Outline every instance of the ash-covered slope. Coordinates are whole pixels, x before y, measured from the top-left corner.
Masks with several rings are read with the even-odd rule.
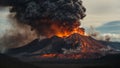
[[[38,40],[37,39],[27,45],[24,46],[24,47],[13,49],[7,50],[9,51],[5,53],[13,56],[25,57],[44,58],[57,58],[61,59],[59,58],[66,59],[74,59],[89,58],[98,58],[107,54],[113,53],[114,52],[115,54],[115,50],[102,44],[98,41],[88,36],[83,36],[79,34],[73,34],[68,37],[65,37],[63,38],[55,36],[50,38],[46,38],[46,39],[40,41]]]

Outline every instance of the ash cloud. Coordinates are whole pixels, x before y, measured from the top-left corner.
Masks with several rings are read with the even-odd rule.
[[[16,17],[19,19],[17,20],[24,21],[22,22],[29,21],[30,23],[31,19],[33,21],[37,19],[39,19],[48,18],[52,20],[67,21],[76,20],[81,19],[85,17],[85,13],[86,9],[83,7],[82,2],[81,0],[18,0],[13,2],[16,2],[12,4],[11,5],[13,6],[11,10],[11,12],[16,12]]]
[[[39,32],[39,34],[44,35],[50,33],[54,33],[54,32],[55,31],[51,29],[51,25],[53,24],[57,24],[57,26],[61,26],[65,28],[67,27],[72,28],[75,23],[73,22],[79,21],[79,20],[84,18],[85,17],[85,13],[86,9],[85,8],[82,4],[82,1],[80,0],[15,0],[9,1],[11,0],[7,0],[3,1],[0,1],[4,3],[1,5],[4,5],[12,6],[12,8],[10,10],[10,12],[15,14],[14,18],[15,17],[19,22],[17,23],[22,23],[27,24],[31,26],[33,26],[31,27]],[[76,26],[80,26],[81,25],[79,23],[81,22],[76,23],[79,24],[79,25]],[[54,31],[52,32],[50,31]],[[50,23],[51,22],[53,23]],[[64,25],[66,26],[63,26]]]

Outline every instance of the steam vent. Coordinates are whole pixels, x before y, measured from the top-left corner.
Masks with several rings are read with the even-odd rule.
[[[10,2],[9,6],[13,6],[12,7],[10,10],[11,13],[14,13],[14,18],[18,20],[18,23],[21,23],[26,24],[31,26],[31,30],[35,30],[38,36],[42,37],[46,37],[45,39],[39,40],[39,38],[38,38],[30,43],[22,47],[13,49],[11,49],[6,53],[14,56],[25,57],[30,57],[38,59],[61,59],[72,59],[99,58],[108,54],[112,53],[115,50],[106,45],[104,45],[98,41],[89,36],[85,35],[85,29],[80,27],[81,23],[80,20],[81,20],[86,16],[85,11],[86,13],[86,9],[83,5],[83,4],[81,0],[12,0],[14,1]]]

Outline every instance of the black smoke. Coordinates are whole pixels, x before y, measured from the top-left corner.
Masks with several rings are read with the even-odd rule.
[[[85,16],[85,12],[86,10],[82,4],[82,1],[80,0],[2,0],[0,4],[3,5],[13,6],[12,7],[10,10],[10,12],[15,14],[14,18],[15,17],[19,22],[17,23],[22,23],[27,24],[31,26],[33,27],[31,28],[38,30],[40,34],[41,33],[45,34],[46,32],[52,31],[48,29],[50,28],[52,24],[51,22],[50,24],[50,21],[54,22],[59,25],[62,26],[66,23],[66,26],[65,27],[69,26],[69,28],[72,28],[72,24],[73,25],[75,21],[79,21],[79,20],[84,18]],[[47,31],[46,30],[47,27]],[[56,21],[58,22],[55,22]]]

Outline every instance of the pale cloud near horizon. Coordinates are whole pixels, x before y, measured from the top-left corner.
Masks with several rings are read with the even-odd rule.
[[[105,23],[112,21],[120,20],[120,3],[119,5],[120,1],[120,0],[83,0],[84,6],[85,6],[87,10],[86,14],[87,14],[86,18],[82,21],[82,26],[87,27],[92,26],[90,25],[97,27],[103,25]]]

